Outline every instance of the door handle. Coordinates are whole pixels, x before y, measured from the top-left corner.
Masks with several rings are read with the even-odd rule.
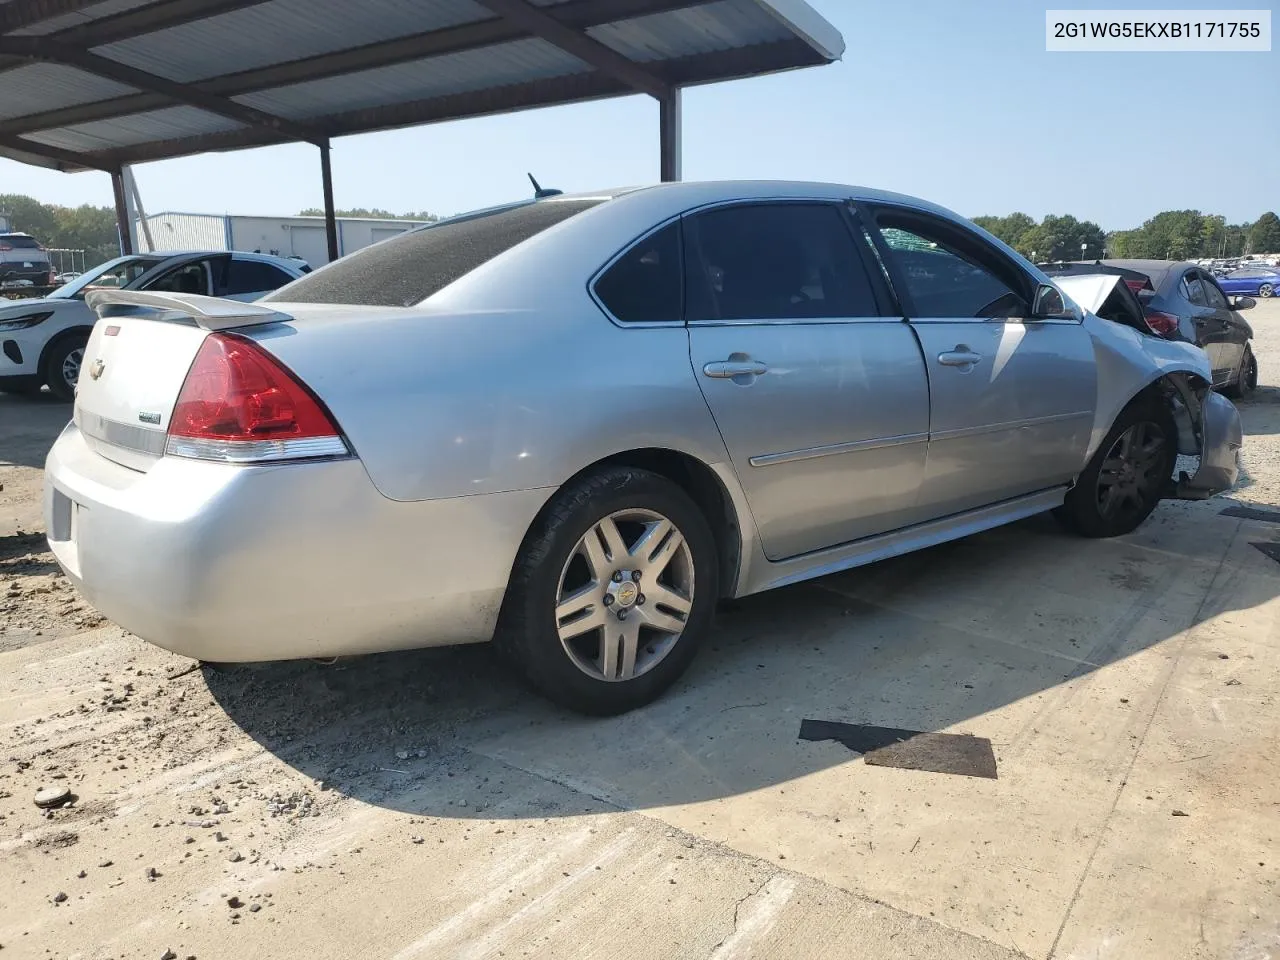
[[[707,378],[722,379],[735,379],[739,377],[753,377],[762,375],[768,372],[768,365],[762,361],[754,360],[728,360],[707,363],[703,367],[703,373]]]
[[[938,355],[938,362],[943,366],[966,367],[971,366],[983,360],[983,356],[960,346],[955,351],[945,352]]]

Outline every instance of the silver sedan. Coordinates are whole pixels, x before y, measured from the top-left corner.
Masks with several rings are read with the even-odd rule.
[[[1105,307],[1114,277],[1078,278],[1070,295],[1009,248],[954,213],[909,197],[823,183],[687,183],[516,203],[445,221],[347,256],[252,305],[198,296],[121,291],[92,294],[97,314],[73,417],[47,458],[45,505],[51,549],[91,603],[139,637],[197,659],[225,662],[335,656],[494,639],[546,695],[579,710],[608,714],[652,700],[682,673],[709,631],[716,602],[871,562],[1051,510],[1083,536],[1115,536],[1134,530],[1164,497],[1205,498],[1234,484],[1241,430],[1234,406],[1208,389],[1211,369],[1198,347],[1167,341]],[[1178,452],[1200,457],[1197,474],[1172,478]]]

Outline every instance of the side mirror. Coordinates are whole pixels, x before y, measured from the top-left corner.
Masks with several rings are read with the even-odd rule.
[[[1231,309],[1238,311],[1250,309],[1256,306],[1256,300],[1247,296],[1235,296],[1231,298]]]
[[[1040,284],[1037,288],[1032,307],[1030,320],[1066,320],[1079,321],[1081,317],[1076,310],[1066,299],[1058,288],[1049,284]]]

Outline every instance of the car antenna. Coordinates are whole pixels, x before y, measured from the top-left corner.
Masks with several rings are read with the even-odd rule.
[[[535,199],[542,199],[563,194],[563,190],[552,188],[542,188],[531,172],[526,174],[535,190]]]

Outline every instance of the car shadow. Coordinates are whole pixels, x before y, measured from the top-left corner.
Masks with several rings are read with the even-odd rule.
[[[527,690],[486,646],[369,656],[328,667],[296,663],[204,670],[208,687],[228,716],[263,747],[305,775],[361,801],[414,814],[515,818],[557,816],[541,797],[488,781],[470,784],[470,803],[460,808],[447,780],[479,759],[573,789],[623,809],[638,810],[721,799],[782,784],[858,758],[847,750],[797,740],[801,719],[835,720],[907,729],[992,735],[993,714],[1140,653],[1221,612],[1259,605],[1280,592],[1280,567],[1256,551],[1240,548],[1240,521],[1219,516],[1220,503],[1165,504],[1137,533],[1114,541],[1089,541],[1067,535],[1045,516],[918,553],[726,604],[704,650],[685,677],[659,701],[620,717],[586,718],[558,709]]]

